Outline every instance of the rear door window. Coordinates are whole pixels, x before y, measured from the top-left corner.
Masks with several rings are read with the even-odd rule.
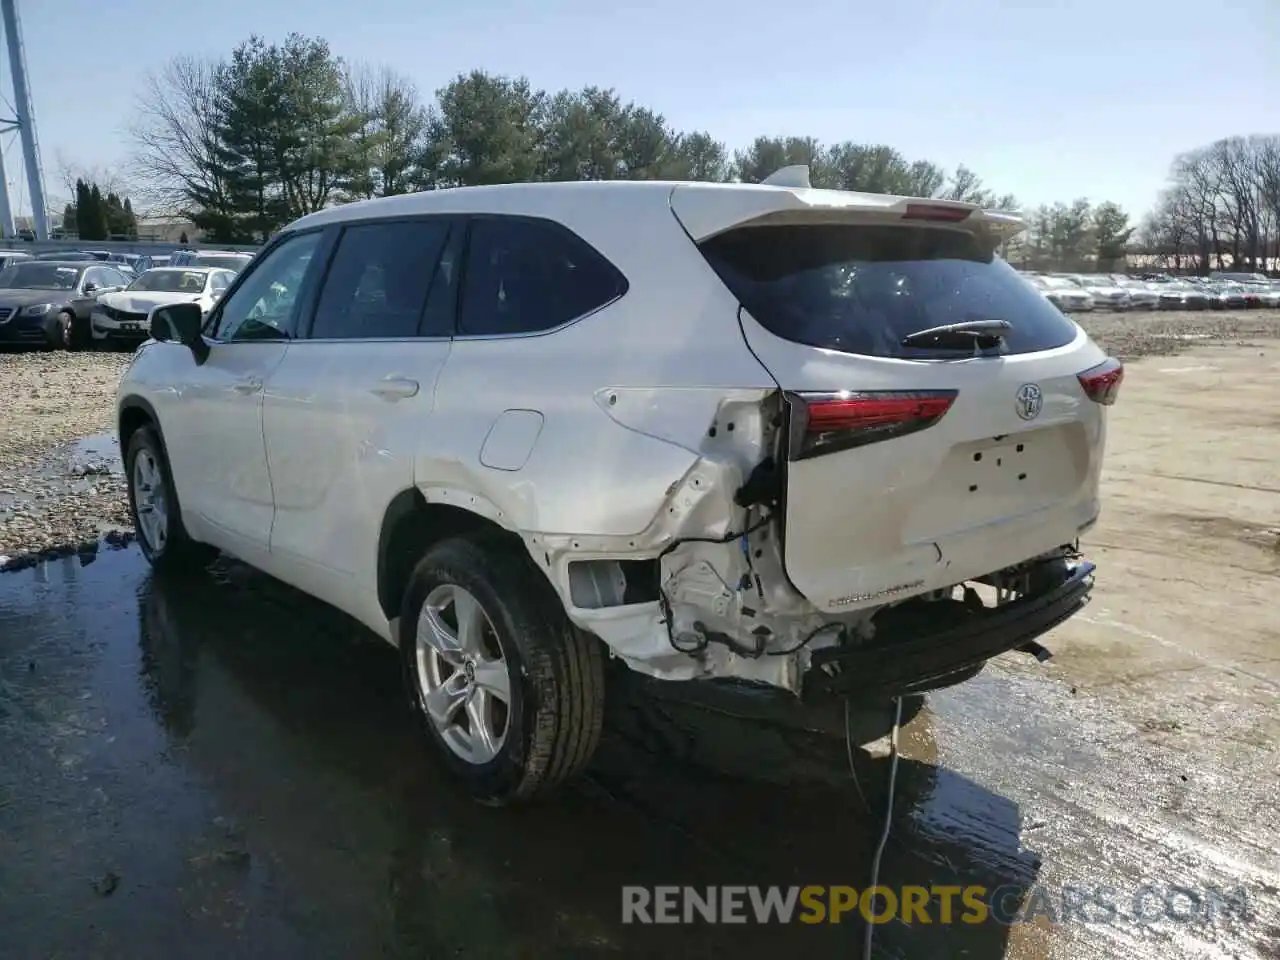
[[[1067,345],[1076,337],[1076,326],[970,232],[932,227],[841,225],[790,225],[740,228],[702,242],[700,249],[726,286],[753,317],[775,335],[794,342],[848,353],[885,357],[955,356],[955,352],[902,346],[900,341],[910,333],[944,324],[987,319],[1006,319],[1013,325],[1005,340],[1006,353],[1028,353]]]
[[[586,315],[624,295],[627,281],[607,259],[566,228],[546,220],[495,217],[476,219],[471,223],[458,328],[459,335],[517,335],[550,330]]]
[[[421,220],[397,222],[371,223],[347,227],[342,234],[318,300],[309,337],[313,339],[368,339],[416,337],[440,256],[451,227],[447,220]]]

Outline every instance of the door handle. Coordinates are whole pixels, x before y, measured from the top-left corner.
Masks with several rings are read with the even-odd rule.
[[[384,400],[392,401],[414,397],[419,392],[420,386],[417,380],[396,376],[387,376],[370,388],[370,392]]]
[[[263,381],[255,377],[248,377],[235,382],[232,387],[235,392],[246,395],[256,393],[261,391],[263,387]]]

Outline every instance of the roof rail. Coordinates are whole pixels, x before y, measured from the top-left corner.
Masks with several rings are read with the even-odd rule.
[[[763,185],[800,188],[811,188],[810,171],[808,164],[798,164],[783,167],[760,182]]]

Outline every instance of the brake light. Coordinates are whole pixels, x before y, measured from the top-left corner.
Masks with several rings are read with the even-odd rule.
[[[971,216],[973,209],[939,204],[908,203],[902,218],[910,220],[924,220],[946,222],[960,222]]]
[[[799,460],[895,438],[925,429],[937,423],[951,407],[957,395],[955,390],[933,391],[893,391],[790,394],[790,439],[789,460]]]
[[[1078,379],[1086,395],[1095,402],[1105,405],[1115,404],[1124,375],[1124,365],[1114,358],[1109,358],[1102,363],[1078,375]]]

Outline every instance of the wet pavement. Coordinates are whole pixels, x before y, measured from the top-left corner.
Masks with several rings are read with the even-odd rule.
[[[656,697],[646,688],[615,689],[606,738],[590,775],[550,803],[510,812],[477,807],[454,790],[411,731],[393,651],[332,610],[235,563],[220,561],[207,576],[154,580],[135,547],[0,574],[0,922],[6,958],[648,957],[660,955],[858,957],[863,929],[852,912],[840,924],[624,926],[620,921],[622,885],[866,885],[882,822],[888,762],[879,749],[857,753],[855,787],[843,739]],[[1275,744],[1190,753],[1143,738],[1102,699],[1079,696],[1044,669],[1022,658],[910,709],[881,883],[999,887],[1007,909],[1035,922],[877,926],[880,955],[894,957],[1280,957]],[[1179,923],[1153,912],[1150,925],[1059,916],[1063,885],[1116,887],[1122,915],[1139,886],[1246,889],[1248,913]]]

